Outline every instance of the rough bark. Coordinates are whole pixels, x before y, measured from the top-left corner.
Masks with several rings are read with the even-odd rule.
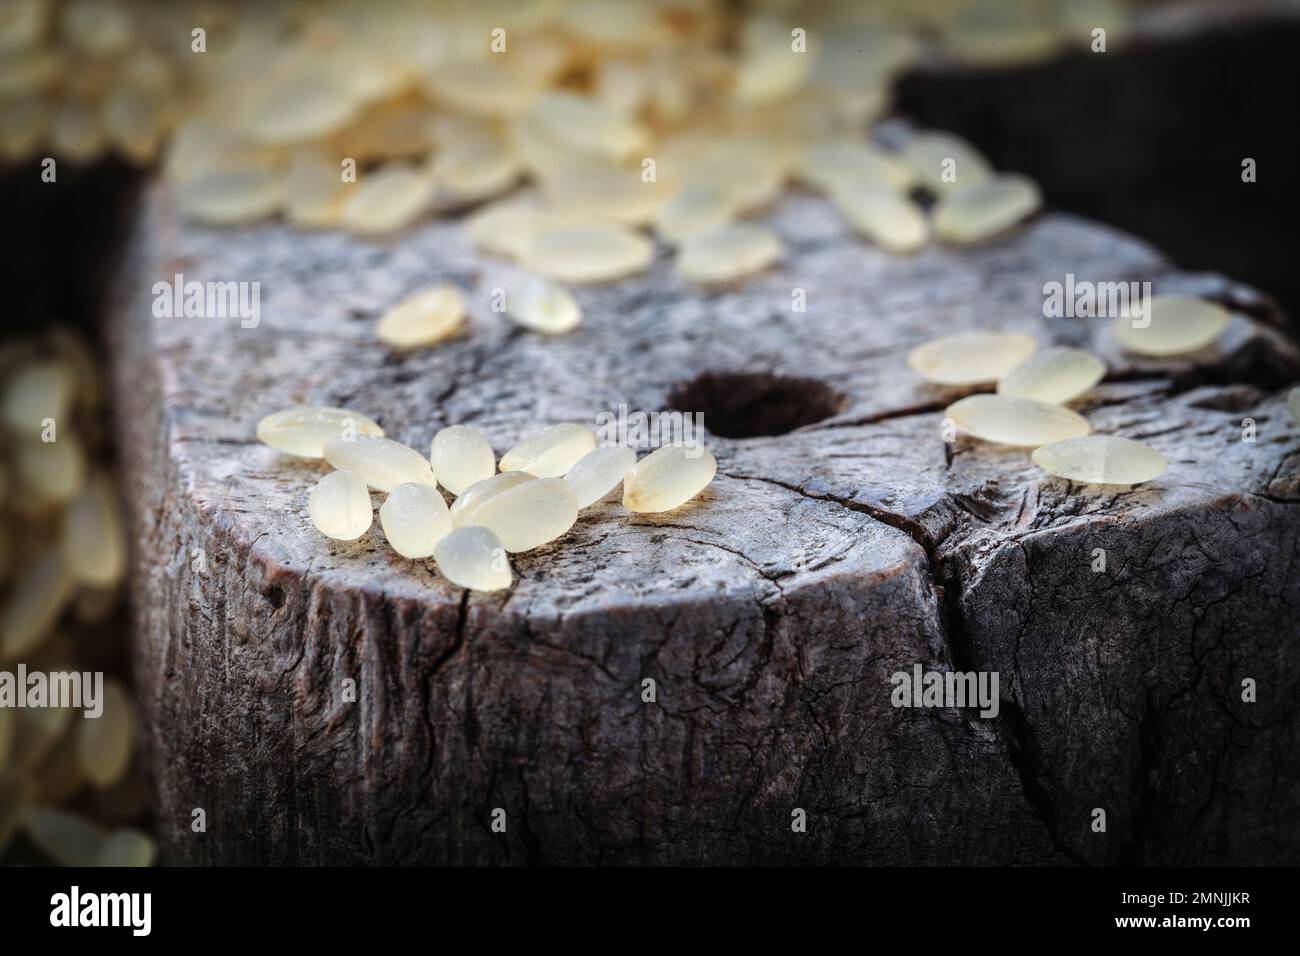
[[[772,216],[788,247],[780,266],[737,287],[703,292],[680,281],[662,257],[648,275],[578,293],[587,321],[560,339],[522,333],[488,308],[492,288],[507,285],[512,268],[472,253],[455,223],[429,223],[384,244],[269,225],[222,232],[180,226],[160,190],[149,198],[115,309],[116,374],[135,522],[136,667],[168,861],[191,863],[490,863],[1262,863],[1300,860],[1296,550],[1300,549],[1300,433],[1275,389],[1300,371],[1269,300],[1216,275],[1181,275],[1150,248],[1110,229],[1052,213],[985,247],[894,259],[853,238],[819,198],[789,195]],[[558,543],[516,557],[517,585],[507,594],[469,594],[388,549],[377,526],[353,546],[328,543],[307,521],[305,495],[325,468],[288,460],[253,440],[259,417],[294,402],[342,405],[377,416],[391,436],[423,449],[440,426],[467,422],[485,430],[498,452],[540,425],[629,408],[656,411],[698,375],[744,371],[813,379],[832,389],[838,413],[779,436],[708,440],[719,461],[719,478],[694,505],[660,516],[629,516],[615,499],[590,509]],[[1080,406],[1097,429],[1147,440],[1171,460],[1167,475],[1123,493],[1073,487],[1033,468],[1027,452],[940,438],[940,410],[961,392],[924,386],[904,366],[907,349],[936,333],[979,327],[1016,329],[1095,350],[1112,373]],[[1229,332],[1195,361],[1138,362],[1116,350],[1100,319],[1044,320],[1042,285],[1069,272],[1081,280],[1139,280],[1213,296],[1235,310]],[[467,290],[469,333],[439,348],[396,357],[374,342],[375,315],[400,295],[439,279]],[[1001,713],[892,707],[890,674],[915,666],[1000,672]],[[263,321],[152,318],[151,284],[179,272],[189,280],[261,281]],[[721,407],[687,408],[731,431]],[[1258,704],[1241,702],[1242,678],[1258,681]],[[807,833],[791,832],[794,808],[808,812]],[[804,382],[808,408],[821,408],[827,397]],[[657,681],[657,702],[642,703],[642,679]],[[1106,833],[1090,829],[1094,807],[1107,810]],[[1242,418],[1257,422],[1257,441],[1242,442]],[[205,809],[207,832],[191,832],[193,809]],[[806,290],[807,312],[791,310],[793,288]],[[1092,571],[1096,547],[1107,550],[1107,571]],[[506,811],[505,833],[491,830],[494,808]]]

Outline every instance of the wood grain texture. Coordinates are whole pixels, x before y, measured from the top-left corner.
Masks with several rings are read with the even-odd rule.
[[[823,200],[791,194],[771,214],[787,248],[780,265],[738,287],[701,291],[676,278],[663,254],[645,276],[577,292],[587,319],[574,334],[550,339],[520,331],[488,308],[492,288],[509,286],[512,268],[473,253],[456,223],[430,222],[382,244],[270,225],[218,232],[182,226],[159,188],[144,211],[114,309],[115,374],[135,521],[135,661],[168,861],[191,863],[1115,863],[1295,862],[1300,859],[1296,554],[1300,548],[1300,434],[1276,389],[1300,375],[1281,317],[1265,297],[1216,275],[1182,275],[1149,247],[1107,228],[1050,212],[987,247],[893,259],[850,236]],[[424,451],[437,428],[460,422],[483,428],[498,454],[539,426],[628,408],[660,410],[674,388],[707,371],[812,377],[842,397],[838,414],[782,436],[710,440],[720,475],[697,502],[668,515],[627,515],[615,498],[589,510],[561,541],[515,558],[516,586],[506,594],[468,594],[389,550],[378,527],[349,546],[323,540],[306,519],[306,493],[325,468],[289,460],[253,440],[257,419],[291,403],[342,405],[375,416],[391,436]],[[905,368],[906,351],[931,335],[968,328],[1005,328],[1096,350],[1112,374],[1080,407],[1098,430],[1146,440],[1171,461],[1162,479],[1121,494],[1082,490],[1034,469],[1026,452],[940,438],[940,410],[962,391],[927,387]],[[1042,285],[1072,272],[1078,280],[1153,280],[1156,290],[1208,294],[1234,309],[1229,332],[1195,361],[1138,361],[1117,351],[1101,320],[1044,320]],[[373,339],[384,306],[435,280],[460,285],[471,308],[467,334],[437,349],[396,357]],[[1001,714],[891,707],[890,673],[922,666],[999,671]],[[194,280],[262,282],[262,321],[152,318],[152,284],[180,272]],[[1259,703],[1240,702],[1242,678],[1258,681]],[[1090,831],[1093,807],[1107,809],[1107,833]],[[808,811],[807,833],[791,832],[792,809]],[[641,702],[642,679],[657,681],[657,703]],[[191,833],[191,810],[202,807],[208,832]],[[791,311],[792,289],[806,290],[807,312]],[[1107,572],[1092,571],[1095,547],[1107,549]],[[1258,425],[1255,443],[1241,441],[1242,418]],[[490,830],[493,808],[506,811],[506,832]],[[357,702],[343,702],[344,679],[357,681]]]

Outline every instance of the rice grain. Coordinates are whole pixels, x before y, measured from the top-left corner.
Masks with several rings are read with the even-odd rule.
[[[372,505],[365,483],[358,474],[347,470],[340,470],[322,477],[308,497],[308,513],[313,524],[323,535],[337,540],[350,541],[358,539],[368,531],[373,519]]]
[[[664,512],[679,507],[698,495],[715,478],[717,467],[715,457],[706,449],[700,446],[665,446],[657,449],[637,463],[624,478],[623,505],[630,511],[644,513]]]
[[[388,496],[379,511],[381,526],[389,543],[399,555],[413,560],[430,557],[439,541],[452,531],[452,522],[446,502],[436,488],[426,484],[406,483],[396,487]]]

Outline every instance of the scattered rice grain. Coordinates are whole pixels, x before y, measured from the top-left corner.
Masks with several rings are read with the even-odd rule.
[[[1091,484],[1114,485],[1134,485],[1149,481],[1163,474],[1167,467],[1167,461],[1152,448],[1139,442],[1118,436],[1088,435],[1047,444],[1035,449],[1032,455],[1033,462],[1049,473],[1068,480]]]
[[[454,335],[460,329],[464,316],[464,301],[459,291],[452,286],[438,285],[416,292],[385,311],[379,320],[376,333],[380,341],[396,349],[409,349],[431,346]]]
[[[629,511],[645,513],[665,512],[679,507],[698,495],[715,478],[717,467],[715,457],[705,448],[697,446],[666,446],[656,449],[635,465],[624,478],[623,504]]]
[[[1003,233],[1037,211],[1041,205],[1041,194],[1037,185],[1027,177],[1016,174],[1001,174],[974,185],[965,185],[942,196],[933,211],[933,226],[936,237],[951,244],[966,245],[977,243]]]
[[[527,551],[559,538],[571,528],[577,519],[578,503],[572,487],[559,477],[546,477],[516,485],[492,496],[477,507],[474,515],[475,523],[491,529],[498,537],[506,551],[512,553]]]
[[[501,472],[522,471],[540,478],[561,477],[579,460],[596,445],[596,436],[590,428],[574,423],[561,423],[546,428],[526,438],[514,446],[500,459]]]
[[[684,277],[697,283],[720,283],[730,281],[762,271],[778,259],[782,251],[779,239],[769,228],[751,223],[730,223],[705,232],[691,235],[682,242],[676,261],[677,270]]]
[[[1112,326],[1113,333],[1126,350],[1138,354],[1156,357],[1167,357],[1194,352],[1211,344],[1223,333],[1230,321],[1230,313],[1221,305],[1194,297],[1174,295],[1157,295],[1150,298],[1145,315],[1139,318],[1116,317]]]
[[[349,435],[365,435],[384,437],[383,429],[370,418],[350,410],[328,407],[298,406],[268,415],[259,422],[256,433],[258,439],[272,448],[299,457],[317,459],[324,457],[324,445],[331,440]]]
[[[580,510],[602,500],[621,483],[627,474],[636,465],[636,452],[627,446],[602,446],[591,449],[571,467],[564,477],[573,490]]]
[[[431,447],[431,465],[440,485],[454,495],[460,495],[473,484],[493,476],[496,471],[496,459],[490,444],[485,436],[477,429],[470,426],[454,425],[440,430],[434,437]]]
[[[908,356],[908,366],[928,381],[943,385],[969,385],[994,382],[1028,359],[1035,351],[1037,344],[1033,338],[1024,334],[977,331],[937,337],[912,350]]]
[[[984,441],[1017,446],[1035,447],[1062,440],[1086,435],[1090,429],[1088,422],[1080,415],[1059,405],[1006,395],[978,394],[961,399],[948,407],[944,413],[960,430]]]
[[[408,482],[436,485],[436,478],[429,461],[413,449],[390,439],[358,434],[354,439],[341,438],[332,440],[324,446],[324,457],[334,468],[352,471],[370,487],[382,492],[389,492],[399,485]]]
[[[1063,404],[1081,396],[1093,388],[1104,378],[1106,371],[1104,363],[1089,353],[1080,349],[1063,347],[1054,347],[1039,351],[1001,377],[997,385],[997,392],[1001,394]]]
[[[425,484],[407,483],[398,486],[390,493],[379,511],[381,526],[389,543],[398,554],[411,559],[420,559],[430,557],[439,541],[452,531],[452,522],[447,505],[440,492],[435,487]]]
[[[309,516],[313,524],[323,535],[337,540],[350,541],[358,539],[369,530],[373,517],[372,505],[364,480],[357,474],[348,470],[339,470],[323,476],[310,493],[308,501]]]
[[[563,334],[571,331],[579,325],[582,315],[581,310],[573,296],[564,288],[546,280],[530,276],[515,284],[509,291],[508,304],[508,314],[520,325],[531,330],[547,334]]]
[[[505,549],[497,535],[488,528],[476,525],[456,529],[441,540],[435,549],[434,558],[441,573],[453,584],[459,587],[481,591],[493,591],[508,588],[512,582],[512,573]]]
[[[477,510],[494,496],[524,483],[536,480],[536,476],[522,471],[509,471],[494,475],[469,485],[451,506],[450,513],[454,527],[459,528],[477,524]]]
[[[527,240],[522,263],[531,271],[555,280],[576,283],[595,283],[621,278],[644,270],[653,259],[654,247],[648,239],[624,225],[611,222],[593,222],[584,224],[541,225]]]

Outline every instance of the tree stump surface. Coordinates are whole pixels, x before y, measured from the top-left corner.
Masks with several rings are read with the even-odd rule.
[[[1298,760],[1300,433],[1277,389],[1300,376],[1300,361],[1269,298],[1219,275],[1181,273],[1151,248],[1114,230],[1049,210],[990,245],[893,258],[850,235],[823,199],[790,193],[769,216],[787,246],[779,265],[734,287],[702,290],[678,278],[662,250],[648,274],[576,292],[586,317],[575,333],[550,339],[518,329],[488,304],[517,271],[471,250],[458,222],[430,221],[384,243],[270,225],[215,231],[180,224],[162,186],[146,199],[112,311],[116,391],[135,529],[135,663],[168,863],[1262,863],[1300,860]],[[339,405],[375,416],[390,436],[424,452],[438,428],[462,422],[484,430],[498,454],[544,424],[670,406],[670,395],[700,398],[718,478],[694,503],[664,515],[626,514],[616,496],[585,511],[563,539],[513,559],[517,582],[508,593],[468,593],[388,548],[378,525],[352,545],[323,539],[306,517],[306,495],[328,466],[289,459],[254,440],[259,418],[290,404]],[[1097,430],[1147,441],[1171,462],[1164,477],[1132,490],[1075,487],[1035,469],[1027,451],[940,437],[941,410],[964,391],[927,386],[905,367],[907,350],[935,335],[974,328],[1014,330],[1095,351],[1111,372],[1078,406]],[[1156,291],[1206,294],[1233,309],[1229,331],[1194,360],[1143,361],[1119,351],[1103,319],[1044,319],[1042,286],[1072,272],[1078,281],[1151,280]],[[396,356],[374,339],[377,314],[406,293],[440,280],[461,287],[469,307],[467,334],[432,349]],[[154,318],[152,284],[185,280],[261,282],[261,325],[245,330],[235,318]],[[999,672],[1001,711],[893,707],[891,673],[924,669]],[[740,384],[689,387],[700,375],[771,374],[778,408],[735,409]],[[761,415],[830,416],[770,437],[722,438]],[[1243,679],[1257,681],[1258,703],[1242,702]],[[792,310],[793,289],[806,291],[806,313]],[[642,702],[643,679],[656,681],[656,701]],[[1093,832],[1094,808],[1106,810],[1106,832]],[[1243,418],[1256,422],[1256,441],[1242,441]],[[795,809],[807,812],[806,833],[792,830]]]

